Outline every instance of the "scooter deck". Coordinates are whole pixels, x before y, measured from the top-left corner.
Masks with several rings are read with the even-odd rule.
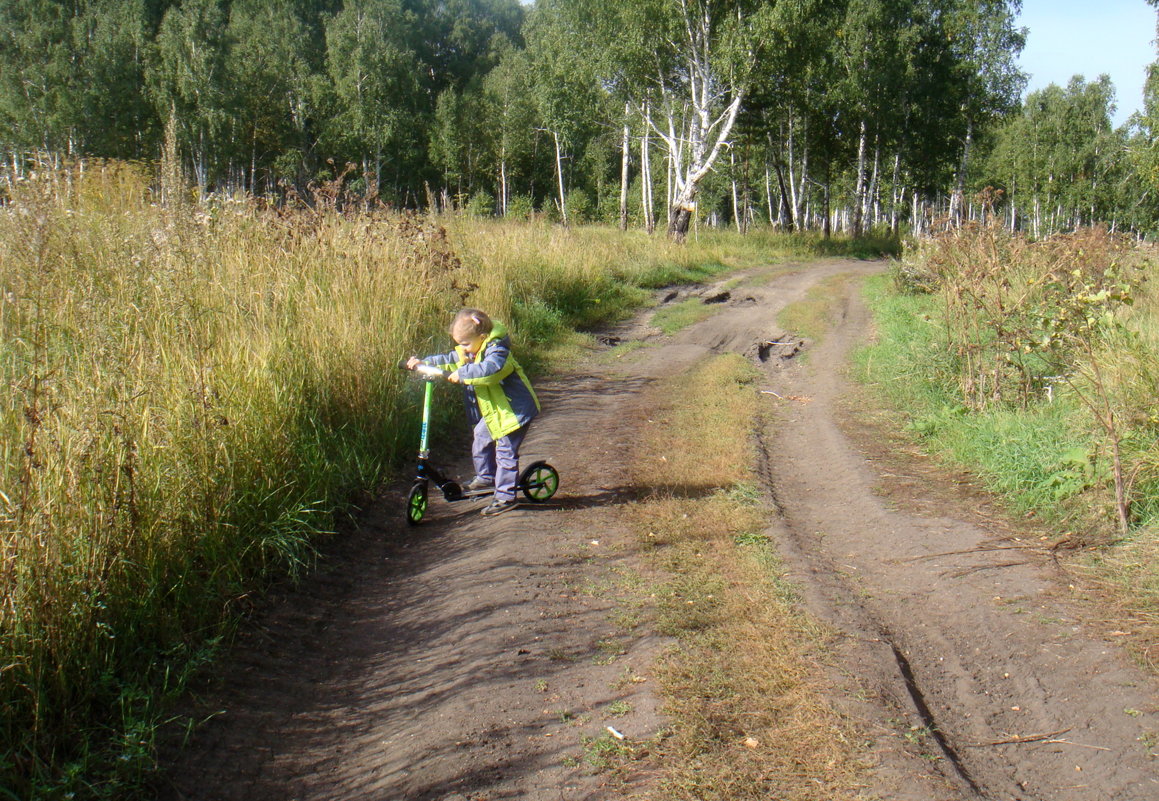
[[[483,488],[485,489],[469,490],[462,490],[462,497],[465,499],[490,496],[494,494],[494,488]]]

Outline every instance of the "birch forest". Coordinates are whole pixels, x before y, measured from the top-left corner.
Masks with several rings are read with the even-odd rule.
[[[1034,236],[1099,223],[1143,237],[1155,233],[1159,220],[1158,75],[1148,81],[1144,110],[1114,128],[1115,89],[1106,76],[1081,76],[1022,98],[1026,80],[1016,63],[1028,33],[1017,26],[1018,0],[538,0],[532,5],[498,0],[0,0],[0,151],[11,174],[20,175],[47,159],[102,158],[156,162],[168,141],[199,192],[310,197],[311,190],[332,185],[368,203],[518,217],[540,214],[567,224],[592,222],[665,231],[679,239],[692,224],[834,231],[916,231],[991,214]]]

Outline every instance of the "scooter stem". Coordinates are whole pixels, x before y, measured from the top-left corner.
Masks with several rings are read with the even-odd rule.
[[[421,432],[420,451],[424,455],[429,452],[428,443],[431,403],[432,403],[433,385],[430,381],[424,382],[424,399]]]

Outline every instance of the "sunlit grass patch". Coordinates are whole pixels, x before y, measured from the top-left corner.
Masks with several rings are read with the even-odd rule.
[[[1138,532],[1131,538],[1107,548],[1081,555],[1074,563],[1088,581],[1103,591],[1100,600],[1114,609],[1121,623],[1119,627],[1123,643],[1135,653],[1141,664],[1154,673],[1159,673],[1159,530],[1147,529]]]
[[[754,476],[751,426],[760,416],[755,367],[736,355],[713,358],[671,381],[698,391],[674,393],[670,387],[658,387],[649,440],[641,446],[636,460],[641,488],[650,494],[631,510],[636,536],[661,576],[654,590],[657,630],[677,638],[678,646],[660,667],[667,713],[672,721],[669,733],[642,753],[621,756],[656,761],[661,778],[653,797],[658,799],[745,798],[838,799],[855,797],[859,755],[841,720],[826,699],[818,661],[831,634],[802,613],[771,542],[764,534],[769,511]]]
[[[671,334],[706,319],[722,309],[720,305],[704,303],[702,299],[694,297],[658,309],[651,317],[651,323],[657,327],[665,334]]]
[[[804,299],[785,307],[778,316],[778,323],[785,330],[806,338],[817,341],[831,328],[835,312],[834,303],[837,297],[841,297],[840,288],[851,279],[847,276],[833,276],[809,288]]]

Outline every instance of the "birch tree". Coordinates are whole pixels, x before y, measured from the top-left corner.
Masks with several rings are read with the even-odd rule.
[[[1006,115],[1017,109],[1018,99],[1027,80],[1025,74],[1017,67],[1016,60],[1025,43],[1025,31],[1014,27],[1014,20],[1022,4],[1021,0],[944,0],[947,9],[940,16],[956,67],[954,80],[946,87],[958,101],[957,130],[959,157],[954,186],[951,195],[951,216],[956,222],[961,220],[964,188],[968,182],[972,156],[978,134]],[[954,120],[946,120],[948,129]]]
[[[421,72],[409,42],[400,0],[351,0],[326,26],[327,68],[336,103],[327,128],[327,141],[331,147],[360,161],[368,193],[375,194],[382,174],[384,160],[400,138],[407,120],[416,109],[417,81]]]
[[[590,62],[573,44],[580,39],[584,25],[582,20],[561,11],[567,4],[567,0],[544,0],[529,17],[526,35],[528,57],[534,77],[533,89],[543,132],[550,137],[554,158],[558,208],[565,226],[569,223],[566,198],[567,190],[563,162],[571,161],[576,148],[595,122],[603,116],[601,107],[605,99],[597,90],[595,73]]]
[[[227,61],[234,111],[231,115],[236,154],[244,172],[248,172],[248,184],[252,192],[259,191],[259,173],[270,168],[269,179],[300,177],[303,173],[303,154],[308,151],[307,124],[314,112],[314,102],[319,92],[312,62],[321,61],[320,47],[316,50],[306,25],[297,14],[294,0],[240,0],[233,5],[228,31],[232,44]]]
[[[701,184],[730,144],[733,128],[753,78],[762,43],[786,17],[806,12],[813,2],[757,2],[753,0],[642,0],[630,4],[610,0],[559,0],[560,12],[584,23],[584,45],[605,86],[635,104],[668,155],[673,183],[668,223],[669,235],[680,241],[688,230]]]
[[[198,185],[203,189],[207,186],[219,155],[215,146],[229,118],[226,61],[228,40],[226,35],[227,17],[215,0],[189,0],[181,5],[171,7],[164,17],[156,41],[157,64],[151,75],[152,94],[160,117],[176,127],[181,147],[188,153]]]
[[[513,183],[519,178],[530,158],[532,147],[532,132],[535,126],[535,109],[531,91],[528,62],[525,52],[508,47],[496,67],[489,72],[483,82],[483,89],[487,104],[492,143],[491,154],[497,189],[496,195],[499,214],[506,216]]]

